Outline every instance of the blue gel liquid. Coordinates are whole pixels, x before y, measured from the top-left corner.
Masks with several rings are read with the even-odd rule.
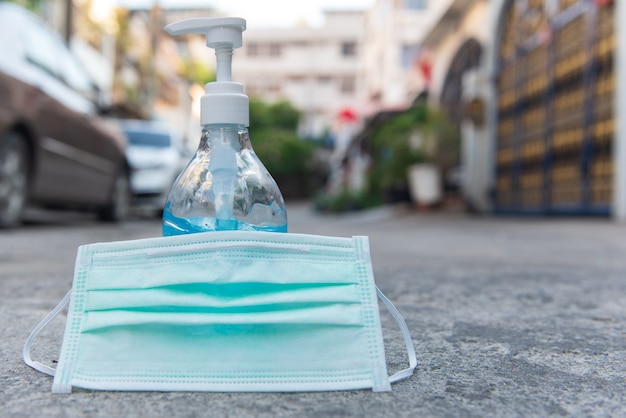
[[[173,215],[167,208],[163,213],[163,224],[162,226],[163,236],[170,236],[193,233],[230,230],[251,231],[280,232],[287,233],[287,225],[275,226],[259,226],[236,220],[228,219],[218,219],[206,217],[184,218],[180,218]]]

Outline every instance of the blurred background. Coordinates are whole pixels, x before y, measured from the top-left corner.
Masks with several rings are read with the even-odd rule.
[[[4,118],[0,119],[0,207],[6,214],[4,225],[15,224],[15,214],[27,201],[51,207],[71,205],[96,209],[103,219],[116,220],[128,208],[149,202],[156,214],[175,176],[194,151],[200,138],[199,101],[206,83],[214,80],[214,57],[201,36],[170,37],[162,30],[166,24],[189,17],[238,16],[249,21],[242,48],[234,51],[233,80],[242,83],[251,100],[250,133],[254,149],[278,183],[287,201],[307,199],[321,212],[355,211],[385,204],[405,204],[420,210],[462,209],[470,212],[548,215],[596,215],[626,220],[626,141],[616,128],[615,116],[620,108],[616,63],[620,54],[615,23],[620,5],[612,0],[427,0],[275,1],[24,0],[0,3],[0,20],[16,13],[17,6],[40,18],[76,59],[82,70],[53,69],[64,59],[20,24],[19,29],[8,23],[0,25],[0,36],[13,47],[24,40],[26,55],[4,54],[0,68],[13,87],[0,86],[0,93],[16,91],[15,84],[26,85],[94,121],[104,121],[114,142],[124,142],[122,157],[97,145],[85,145],[86,130],[79,139],[44,133],[46,117],[35,115],[35,92],[0,95]],[[68,157],[86,161],[100,173],[103,196],[59,196],[50,182],[64,170],[66,187],[89,173],[69,170]],[[77,90],[81,99],[68,100],[62,88]],[[44,78],[52,76],[62,87],[45,87]],[[71,81],[84,69],[83,84]],[[28,75],[28,65],[46,76]],[[15,64],[24,55],[24,69]],[[27,33],[11,41],[18,30]],[[62,116],[47,116],[59,124]]]

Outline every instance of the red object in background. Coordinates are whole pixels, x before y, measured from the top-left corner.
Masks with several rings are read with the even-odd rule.
[[[432,77],[432,63],[428,61],[424,60],[420,60],[419,67],[423,77],[426,82],[428,83],[431,81]]]
[[[595,2],[599,7],[605,6],[614,2],[614,0],[595,0]]]
[[[433,66],[430,51],[426,50],[422,52],[422,53],[416,63],[417,68],[424,80],[426,86],[429,86],[432,79],[432,70]]]
[[[351,108],[349,107],[345,107],[339,112],[339,116],[341,120],[348,122],[353,122],[357,120],[357,115],[355,111]]]

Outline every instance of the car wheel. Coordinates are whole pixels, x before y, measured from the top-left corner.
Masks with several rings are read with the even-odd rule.
[[[111,195],[110,202],[98,212],[100,220],[110,222],[117,222],[125,220],[128,216],[130,205],[130,182],[126,170],[120,170],[115,180],[114,186]]]
[[[0,228],[6,228],[16,226],[20,221],[25,204],[28,192],[29,178],[29,169],[30,163],[28,153],[28,147],[24,139],[16,133],[9,133],[0,137]]]

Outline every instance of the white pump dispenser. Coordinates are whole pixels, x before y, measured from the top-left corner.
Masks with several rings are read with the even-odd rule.
[[[232,81],[231,70],[233,50],[242,46],[242,33],[246,27],[246,21],[240,18],[192,18],[170,24],[164,29],[172,35],[199,33],[205,34],[207,46],[215,49],[217,61],[216,81],[205,85],[205,94],[201,99],[201,122],[203,130],[199,148],[192,159],[175,181],[169,194],[163,214],[163,235],[169,235],[224,230],[256,230],[282,232],[287,232],[287,217],[283,198],[277,185],[253,151],[246,128],[249,124],[249,101],[241,84]]]
[[[249,98],[244,94],[243,85],[232,81],[231,71],[233,50],[242,46],[242,33],[246,28],[246,20],[239,18],[192,18],[170,24],[164,28],[170,35],[195,34],[205,34],[207,46],[214,49],[217,61],[216,76],[216,82],[205,84],[205,94],[201,99],[201,125],[221,123],[249,126]]]

